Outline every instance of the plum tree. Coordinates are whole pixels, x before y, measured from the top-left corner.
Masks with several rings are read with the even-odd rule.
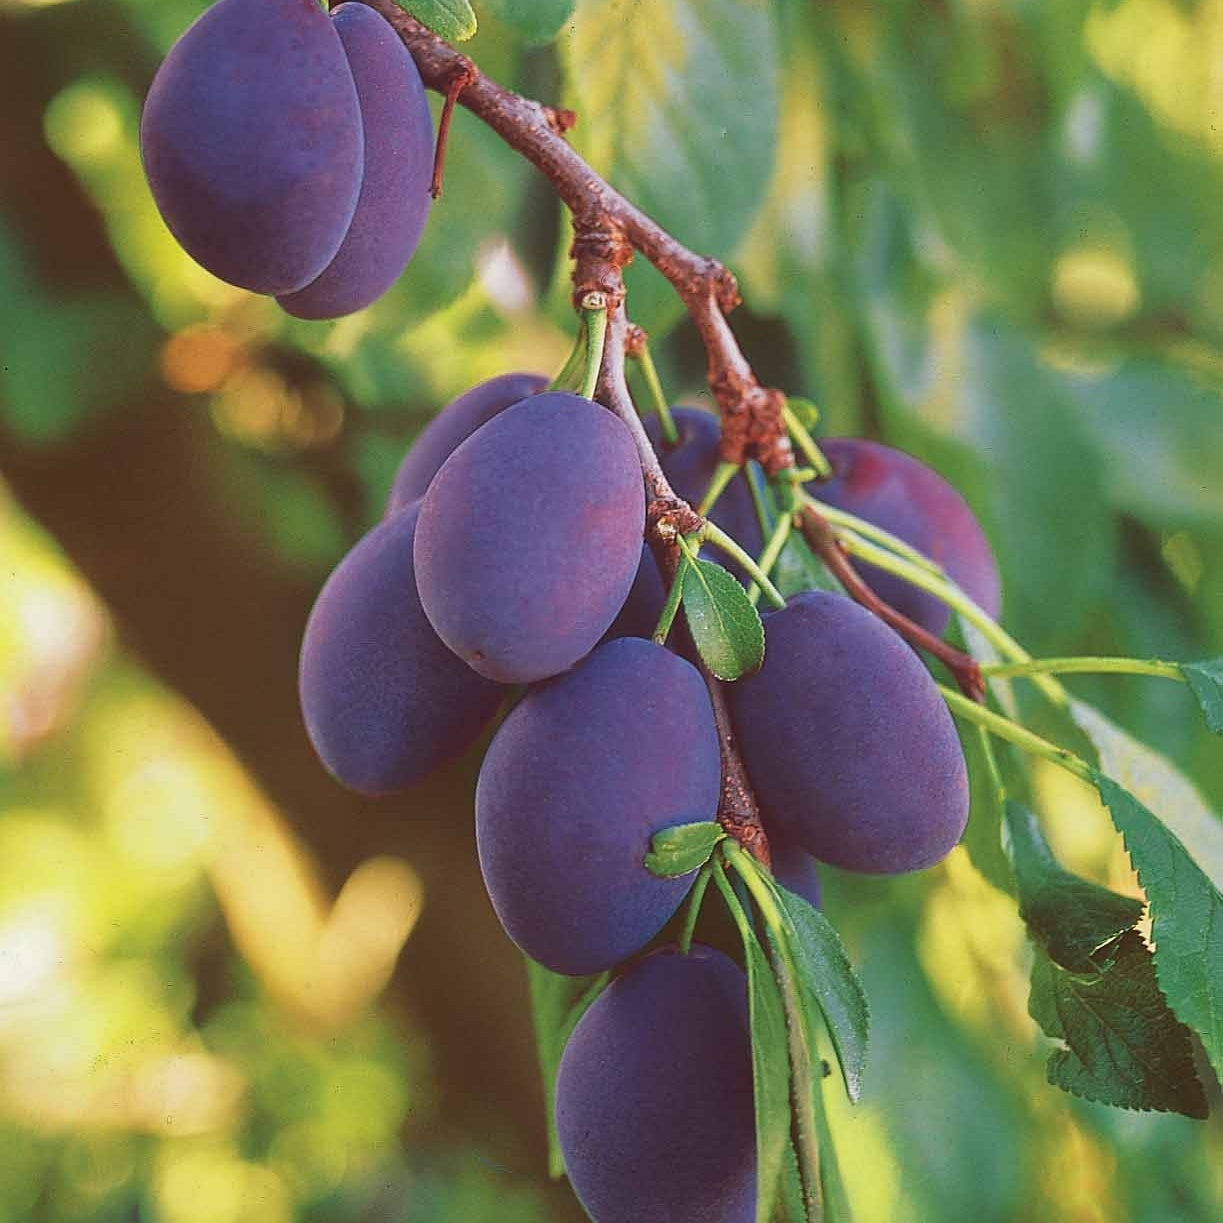
[[[416,591],[413,542],[420,508],[417,502],[396,512],[366,534],[341,562],[321,590],[307,623],[300,656],[299,688],[302,711],[310,739],[324,765],[341,783],[366,794],[386,793],[414,783],[469,746],[488,723],[503,698],[502,687],[477,675],[441,643],[426,619]]]
[[[968,783],[965,762],[952,720],[934,682],[915,652],[882,621],[841,595],[809,590],[793,597],[785,608],[765,615],[766,652],[763,668],[730,687],[731,706],[744,757],[767,824],[823,862],[866,873],[898,873],[928,867],[945,856],[961,837],[968,816]]]
[[[640,563],[645,510],[644,488],[636,450],[627,427],[604,408],[571,393],[550,391],[503,410],[456,448],[434,477],[423,502],[416,544],[417,583],[425,613],[443,641],[483,676],[505,682],[530,682],[558,674],[587,654],[605,633],[624,603]]]
[[[549,380],[541,375],[526,373],[509,373],[495,376],[472,387],[447,405],[431,419],[406,453],[396,474],[388,499],[388,513],[424,496],[437,471],[459,444],[504,409],[544,390]]]
[[[667,827],[715,818],[720,792],[719,746],[709,697],[699,673],[688,662],[652,643],[628,636],[602,645],[574,670],[532,690],[499,727],[481,768],[476,797],[477,842],[481,868],[492,903],[507,933],[528,955],[557,972],[575,975],[608,969],[644,946],[676,911],[694,877],[658,878],[644,864],[653,834]]]
[[[632,965],[593,1003],[575,1027],[563,1053],[556,1083],[556,1127],[566,1166],[574,1190],[595,1223],[641,1223],[647,1219],[679,1223],[751,1223],[755,1216],[755,1134],[745,975],[729,958],[715,950],[694,944],[687,956],[667,947]]]
[[[362,4],[344,3],[333,10],[332,19],[348,61],[356,87],[363,127],[364,159],[360,193],[352,219],[337,253],[317,278],[303,288],[278,300],[290,314],[307,319],[335,318],[363,308],[379,298],[403,272],[415,250],[428,217],[433,159],[433,126],[419,70],[393,29],[377,12]]]
[[[894,534],[942,566],[948,575],[993,618],[998,616],[1001,601],[1000,578],[990,545],[970,508],[957,491],[935,471],[903,451],[869,440],[854,438],[826,438],[820,444],[835,473],[831,478],[807,486],[818,500],[851,513]],[[859,562],[860,574],[882,599],[939,637],[945,631],[950,615],[947,605],[931,594],[871,564]]]
[[[218,0],[178,39],[158,70],[142,112],[141,145],[148,182],[166,223],[185,250],[217,277],[267,295],[291,293],[314,281],[337,254],[357,207],[364,161],[364,141],[357,89],[337,29],[314,0]]]

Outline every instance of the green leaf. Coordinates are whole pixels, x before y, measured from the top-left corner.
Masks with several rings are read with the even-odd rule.
[[[1039,952],[1033,967],[1029,1011],[1047,1034],[1068,1046],[1052,1052],[1046,1069],[1050,1083],[1083,1098],[1123,1108],[1175,1112],[1204,1120],[1208,1111],[1203,1089],[1195,1071],[1190,1031],[1175,1018],[1159,988],[1151,954],[1140,935],[1132,931],[1122,936],[1106,969],[1079,975],[1060,968]]]
[[[1069,709],[1075,723],[1088,737],[1096,750],[1101,771],[1112,778],[1149,809],[1158,812],[1160,821],[1171,830],[1216,887],[1223,887],[1223,826],[1194,785],[1162,754],[1135,739],[1086,702],[1071,698]]]
[[[542,1074],[549,1146],[549,1173],[555,1180],[565,1173],[555,1125],[555,1081],[564,1047],[578,1021],[607,985],[611,975],[604,973],[596,976],[574,977],[558,975],[524,955],[527,968],[538,1059]]]
[[[1178,1018],[1198,1033],[1215,1072],[1223,1077],[1223,897],[1191,857],[1177,836],[1162,824],[1138,799],[1108,777],[1097,775],[1096,785],[1123,839],[1148,899],[1153,923],[1152,932],[1159,985]]]
[[[473,37],[477,31],[478,25],[476,16],[467,0],[396,0],[397,4],[441,37],[449,41],[465,41]]]
[[[865,993],[835,930],[823,915],[804,899],[788,891],[774,880],[770,882],[788,920],[784,936],[798,972],[800,991],[807,1002],[813,1002],[823,1016],[837,1054],[848,1095],[855,1102],[860,1099],[869,1039],[870,1011]],[[813,1047],[815,1033],[811,1030]]]
[[[765,644],[763,627],[759,615],[740,583],[718,564],[701,559],[692,559],[684,572],[682,600],[688,625],[696,647],[709,670],[719,679],[731,681],[762,666]]]
[[[1214,733],[1223,735],[1223,656],[1209,660],[1180,664],[1180,669],[1200,705],[1208,727]]]
[[[1096,954],[1123,933],[1132,929],[1142,916],[1143,904],[1137,899],[1125,897],[1065,870],[1055,859],[1041,831],[1036,816],[1019,802],[1006,800],[1005,817],[1010,855],[1018,890],[1020,914],[1032,934],[1057,964],[1072,971],[1090,973],[1097,970]]]
[[[713,876],[741,936],[747,973],[751,1035],[757,1154],[757,1200],[756,1223],[770,1223],[778,1197],[787,1151],[790,1146],[791,1114],[789,1087],[789,1057],[784,1007],[768,961],[753,930],[747,914],[721,868],[715,867]]]
[[[698,869],[709,859],[715,847],[727,834],[717,822],[696,822],[664,829],[652,836],[650,849],[644,860],[646,867],[657,876],[667,878],[682,876]]]
[[[786,598],[805,590],[824,590],[834,593],[843,594],[843,589],[820,558],[813,553],[800,534],[792,531],[770,575],[779,590]]]
[[[561,44],[567,102],[580,116],[570,138],[576,148],[612,184],[693,249],[728,261],[760,206],[773,165],[778,123],[780,78],[773,7],[756,0],[652,0],[648,3],[628,3],[623,0],[578,0],[570,34]],[[626,270],[632,317],[655,338],[683,314],[679,299],[643,258]]]
[[[481,0],[481,8],[509,27],[524,40],[533,43],[546,43],[555,38],[572,16],[576,0]]]

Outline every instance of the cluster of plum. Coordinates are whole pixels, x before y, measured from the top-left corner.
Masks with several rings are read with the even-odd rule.
[[[160,67],[147,98],[141,123],[141,146],[148,182],[166,223],[182,247],[210,272],[231,284],[276,297],[285,311],[305,319],[333,318],[364,308],[382,295],[401,274],[415,250],[428,215],[434,129],[419,70],[391,26],[374,10],[360,3],[341,4],[328,16],[316,0],[218,0],[179,38]]]
[[[384,519],[357,544],[326,582],[308,621],[301,654],[300,693],[308,733],[326,768],[351,788],[377,795],[409,785],[468,747],[492,721],[512,685],[530,685],[499,726],[483,760],[476,793],[477,853],[493,907],[510,937],[528,955],[559,974],[584,975],[616,968],[648,946],[682,905],[695,877],[659,878],[643,863],[656,832],[717,817],[721,778],[719,741],[707,688],[683,640],[675,650],[649,641],[665,600],[664,584],[643,539],[646,494],[630,431],[612,413],[578,395],[547,390],[543,377],[513,373],[484,382],[443,409],[409,450],[396,477]],[[820,899],[813,858],[855,871],[892,874],[930,866],[956,845],[967,819],[969,782],[951,717],[919,655],[892,629],[846,597],[811,589],[765,617],[766,650],[763,668],[728,687],[736,734],[767,825],[778,881],[815,905]],[[727,1223],[753,1218],[755,1160],[750,1055],[743,973],[721,953],[697,945],[686,956],[667,946],[631,963],[583,1016],[564,1051],[556,1088],[557,1132],[574,1189],[597,1223],[649,1218]],[[965,503],[938,475],[903,453],[868,441],[832,438],[823,444],[836,474],[811,488],[818,497],[896,534],[938,561],[979,604],[996,614],[1000,593],[993,555]],[[650,420],[664,468],[680,495],[698,501],[718,461],[716,417],[696,409],[677,408],[678,441],[667,446]],[[763,542],[748,486],[741,472],[717,501],[711,516],[752,552]],[[936,634],[947,628],[946,607],[888,574],[863,569],[878,593]]]

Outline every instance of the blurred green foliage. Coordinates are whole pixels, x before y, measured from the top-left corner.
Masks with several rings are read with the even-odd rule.
[[[375,808],[345,803],[321,773],[281,763],[307,759],[293,712],[291,659],[311,590],[379,513],[394,467],[413,433],[442,403],[479,379],[507,369],[558,369],[574,329],[566,298],[562,214],[543,181],[473,119],[457,115],[445,193],[401,283],[364,313],[332,324],[302,323],[206,274],[176,248],[150,202],[136,146],[140,98],[165,50],[203,0],[4,0],[0,3],[0,469],[115,609],[113,615],[27,516],[7,501],[0,508],[0,1220],[511,1220],[577,1217],[565,1196],[544,1190],[542,1104],[509,1084],[532,1083],[524,986],[490,922],[467,936],[484,909],[469,855],[469,771]],[[999,551],[1007,626],[1034,653],[1194,657],[1223,653],[1223,7],[1218,0],[578,0],[577,5],[474,2],[481,30],[463,45],[483,68],[505,83],[579,111],[574,143],[681,239],[728,261],[742,278],[746,304],[735,318],[752,358],[769,381],[818,402],[824,430],[886,438],[932,463],[969,497]],[[993,889],[961,853],[916,880],[859,880],[828,873],[827,911],[861,967],[876,1017],[863,1104],[834,1106],[838,1148],[861,1223],[961,1223],[962,1219],[1198,1223],[1223,1210],[1219,1123],[1112,1112],[1062,1095],[1043,1081],[1046,1046],[1026,1012],[1029,952],[1012,902]],[[1223,754],[1178,686],[1109,677],[1069,685],[1169,758],[1217,810],[1223,806]],[[1073,871],[1133,895],[1137,888],[1099,803],[1078,784],[1040,767],[1032,791],[1057,854]],[[425,874],[420,972],[377,997],[397,951],[358,919],[365,890],[416,877],[399,861],[399,816],[433,821],[402,853]],[[675,398],[700,398],[704,362],[676,304],[650,269],[633,268],[631,310],[652,332],[665,382]],[[290,981],[318,968],[333,895],[355,902],[355,929],[366,930],[376,971],[311,1008]],[[525,1065],[456,1104],[447,1045]],[[264,886],[239,887],[215,841],[221,812],[245,811],[272,840],[244,841],[238,859]],[[212,642],[194,609],[218,615],[209,585],[258,590]],[[279,923],[259,907],[276,899],[306,917]],[[351,825],[373,872],[345,853]],[[251,777],[272,778],[287,820]],[[279,648],[275,683],[254,664]]]

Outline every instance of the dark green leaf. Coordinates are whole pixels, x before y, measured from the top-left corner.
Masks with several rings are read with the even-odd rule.
[[[835,930],[823,915],[806,901],[773,881],[773,889],[780,898],[788,921],[785,936],[798,973],[800,991],[807,1001],[813,1001],[824,1018],[836,1051],[849,1097],[856,1102],[860,1097],[869,1039],[870,1013],[865,993]]]
[[[476,34],[478,26],[476,16],[467,0],[396,0],[397,4],[441,37],[450,41],[466,41]]]
[[[529,42],[539,43],[551,41],[572,17],[576,0],[480,0],[481,8],[508,26],[523,39]]]
[[[1071,699],[1069,709],[1076,725],[1086,734],[1097,753],[1100,770],[1115,781],[1150,810],[1158,812],[1159,819],[1176,837],[1217,888],[1223,886],[1223,826],[1195,786],[1169,760],[1154,749],[1135,739],[1090,705],[1077,699]]]
[[[1099,792],[1123,838],[1148,900],[1153,922],[1152,932],[1159,985],[1178,1018],[1198,1033],[1216,1074],[1223,1075],[1223,897],[1191,857],[1179,839],[1134,796],[1102,774],[1095,779]]]
[[[1089,973],[1097,970],[1096,953],[1139,922],[1144,907],[1140,901],[1120,895],[1063,869],[1054,857],[1042,833],[1035,815],[1017,802],[1009,799],[1004,806],[1010,856],[1018,891],[1020,914],[1033,937],[1040,942],[1056,963],[1072,971]]]
[[[740,933],[747,970],[752,1051],[757,1153],[757,1202],[756,1223],[769,1223],[778,1198],[787,1150],[790,1146],[791,1114],[789,1086],[789,1056],[784,1008],[771,968],[752,928],[748,915],[722,869],[714,868],[713,876]]]
[[[564,1047],[577,1022],[606,986],[610,977],[606,972],[597,976],[572,977],[556,974],[528,957],[524,957],[527,968],[538,1057],[542,1075],[548,1134],[550,1176],[557,1178],[563,1175],[564,1167],[555,1128],[555,1079]]]
[[[1052,1052],[1046,1072],[1052,1085],[1087,1099],[1124,1108],[1176,1112],[1200,1119],[1207,1116],[1206,1098],[1195,1071],[1190,1031],[1172,1014],[1158,985],[1151,954],[1139,934],[1132,931],[1122,936],[1106,969],[1079,975],[1060,968],[1038,951],[1033,968],[1029,1010],[1048,1036],[1064,1041],[1067,1047]]]
[[[764,631],[758,612],[748,599],[744,588],[722,566],[696,558],[684,571],[682,601],[692,638],[704,662],[718,679],[732,681],[760,667],[764,656]]]
[[[562,41],[567,103],[576,109],[580,119],[571,136],[576,147],[606,179],[692,248],[727,261],[755,215],[773,165],[778,119],[780,77],[772,6],[750,0],[656,0],[628,5],[618,0],[580,0],[573,17],[573,35]],[[643,259],[627,269],[633,319],[655,336],[683,313],[675,294]]]
[[[1216,734],[1223,734],[1223,657],[1197,662],[1180,664],[1181,671],[1198,701],[1209,729]]]
[[[698,869],[709,859],[715,847],[727,834],[717,822],[697,822],[663,829],[652,837],[650,850],[644,860],[646,867],[657,876],[667,878],[682,876]]]

